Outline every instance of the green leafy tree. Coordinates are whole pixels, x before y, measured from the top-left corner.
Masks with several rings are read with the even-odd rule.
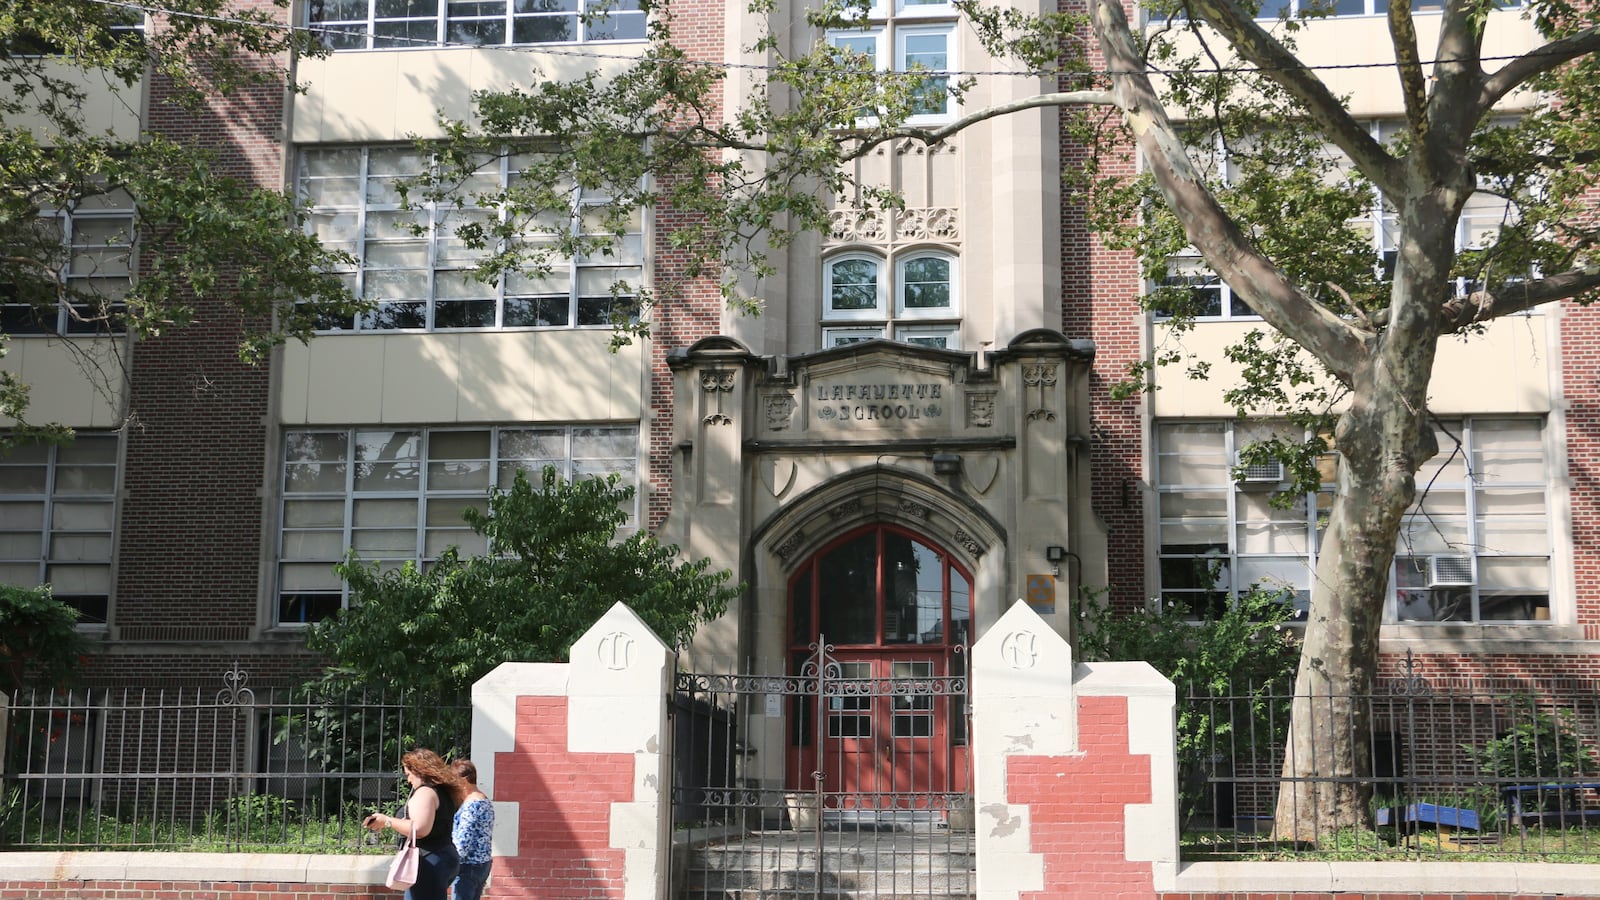
[[[87,641],[77,630],[78,611],[54,598],[48,585],[31,588],[0,585],[0,691],[12,696],[27,683],[30,672],[52,683],[70,680],[78,670],[80,658],[87,651]]]
[[[140,86],[147,82],[164,86],[160,102],[173,122],[221,111],[240,90],[287,84],[282,63],[292,52],[322,52],[306,36],[276,28],[272,9],[242,10],[220,0],[177,0],[151,22],[127,5],[79,0],[42,3],[0,3],[0,292],[8,304],[29,304],[45,330],[53,330],[64,312],[70,333],[123,332],[150,338],[208,315],[238,324],[241,357],[252,362],[286,338],[308,339],[322,315],[350,313],[359,307],[335,272],[349,257],[323,248],[303,227],[302,215],[291,196],[252,185],[222,168],[219,152],[152,129],[131,135],[105,125],[104,99],[123,105],[132,120],[140,110]],[[90,241],[111,248],[97,253],[70,248],[65,231],[78,213],[111,210],[125,214],[97,219]],[[28,387],[12,372],[0,372],[0,414],[26,422]],[[102,386],[117,384],[120,361],[85,353],[85,370]],[[83,352],[69,342],[61,352]]]
[[[487,512],[469,509],[464,514],[473,529],[487,538],[493,555],[463,557],[452,547],[424,571],[413,563],[386,572],[351,558],[338,568],[351,587],[351,607],[314,627],[307,643],[364,684],[461,693],[503,661],[565,661],[570,648],[615,602],[624,602],[669,645],[685,644],[699,625],[722,614],[739,589],[727,585],[730,572],[707,572],[709,560],[679,561],[677,547],[662,544],[643,531],[615,539],[627,518],[620,505],[632,499],[634,488],[620,485],[616,476],[567,481],[547,467],[537,488],[521,472],[509,490],[491,492]]]
[[[437,170],[415,186],[421,197],[447,198],[480,167],[531,134],[559,138],[559,151],[533,155],[524,185],[475,195],[477,204],[507,210],[496,224],[471,227],[462,238],[505,249],[484,262],[485,278],[504,268],[541,269],[552,254],[605,253],[640,208],[674,211],[663,234],[686,262],[678,277],[718,277],[731,304],[759,310],[761,281],[777,272],[770,255],[805,232],[825,232],[838,204],[883,208],[903,202],[891,185],[857,182],[854,163],[896,142],[938,143],[997,117],[1057,107],[1066,132],[1091,151],[1071,181],[1101,239],[1137,254],[1148,277],[1164,280],[1172,254],[1188,246],[1268,325],[1230,350],[1246,377],[1228,396],[1243,415],[1270,413],[1306,427],[1315,439],[1262,449],[1289,462],[1299,490],[1316,478],[1318,456],[1336,448],[1338,489],[1322,536],[1297,684],[1298,702],[1284,772],[1302,787],[1280,793],[1279,836],[1308,841],[1368,815],[1367,710],[1356,698],[1376,680],[1382,611],[1402,518],[1419,493],[1415,473],[1438,450],[1427,406],[1437,343],[1444,336],[1469,338],[1487,322],[1552,301],[1592,302],[1600,285],[1593,189],[1600,143],[1600,34],[1592,5],[1540,0],[1511,11],[1490,0],[1447,0],[1439,11],[1437,39],[1424,47],[1409,3],[1385,4],[1400,121],[1393,140],[1380,141],[1327,81],[1297,55],[1295,42],[1331,5],[1302,2],[1300,16],[1260,22],[1253,0],[1151,0],[1145,28],[1133,28],[1121,2],[1088,0],[1068,13],[1033,14],[962,0],[954,2],[992,59],[1021,71],[1050,73],[1060,87],[989,106],[964,106],[947,124],[917,125],[930,91],[967,99],[974,81],[951,73],[878,71],[875,60],[823,41],[824,29],[864,27],[865,0],[793,7],[754,0],[749,13],[766,28],[747,50],[767,68],[734,76],[694,60],[675,42],[671,5],[655,6],[648,51],[614,72],[478,95],[474,122],[448,123]],[[546,187],[574,183],[613,201],[594,217],[613,226],[536,242],[520,235],[563,218],[571,193]],[[1458,251],[1456,237],[1468,199],[1480,188],[1504,199],[1510,212],[1477,247]],[[1379,265],[1370,235],[1351,217],[1371,206],[1375,190],[1395,216],[1393,266]],[[1510,58],[1486,58],[1483,48],[1521,17],[1532,19],[1538,44]],[[1188,290],[1164,290],[1147,301],[1171,314],[1177,337],[1196,311]],[[670,301],[675,283],[664,277],[644,304]],[[1151,371],[1141,366],[1129,385],[1147,388]],[[1227,147],[1232,172],[1216,164],[1219,142]],[[1153,363],[1185,361],[1182,351],[1162,352]]]

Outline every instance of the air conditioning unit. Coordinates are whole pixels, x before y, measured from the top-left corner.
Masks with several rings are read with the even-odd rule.
[[[1429,558],[1429,587],[1454,587],[1471,586],[1475,580],[1473,557],[1468,556],[1450,556],[1442,555]]]
[[[1245,465],[1240,474],[1240,481],[1244,483],[1257,484],[1267,483],[1276,484],[1285,480],[1283,462],[1276,460],[1270,460],[1263,462]]]

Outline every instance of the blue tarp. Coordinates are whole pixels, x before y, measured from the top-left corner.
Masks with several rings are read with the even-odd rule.
[[[1397,811],[1391,807],[1384,807],[1377,810],[1376,824],[1382,826],[1401,822],[1429,824],[1477,831],[1479,827],[1478,813],[1474,810],[1426,803],[1419,803],[1406,806]]]

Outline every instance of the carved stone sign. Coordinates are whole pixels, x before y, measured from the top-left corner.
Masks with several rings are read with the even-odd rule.
[[[871,422],[904,422],[944,418],[950,395],[949,387],[946,383],[921,380],[910,380],[901,382],[885,382],[879,381],[812,385],[812,414],[823,424],[846,425]]]

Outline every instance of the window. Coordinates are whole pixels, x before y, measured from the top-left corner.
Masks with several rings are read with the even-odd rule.
[[[353,293],[375,303],[375,308],[355,318],[323,322],[325,330],[391,331],[402,330],[434,331],[535,327],[611,327],[613,313],[627,318],[637,313],[636,291],[643,274],[642,214],[636,213],[609,255],[562,257],[554,255],[554,232],[597,238],[603,233],[595,210],[609,198],[571,186],[571,215],[532,223],[523,231],[524,249],[548,248],[549,272],[511,271],[485,283],[474,268],[498,249],[494,244],[474,249],[457,235],[461,225],[498,223],[499,211],[471,205],[471,193],[515,186],[521,166],[531,157],[512,154],[477,172],[478,184],[463,185],[467,206],[427,202],[411,209],[402,201],[399,185],[425,171],[427,156],[410,147],[307,149],[300,154],[300,193],[310,207],[309,225],[326,246],[349,251],[359,263],[347,274]]]
[[[0,581],[24,588],[50,583],[54,597],[76,608],[83,623],[106,623],[108,613],[117,473],[118,438],[113,434],[80,433],[69,443],[57,445],[35,442],[21,443],[0,457]]]
[[[1416,476],[1421,495],[1403,521],[1393,581],[1395,600],[1394,617],[1400,621],[1546,621],[1550,618],[1549,587],[1550,554],[1548,480],[1542,425],[1538,419],[1475,419],[1445,423],[1436,435],[1441,450]]]
[[[645,40],[647,19],[637,0],[381,0],[309,0],[307,24],[320,35],[323,44],[334,50],[399,48],[450,45],[532,45]]]
[[[1290,509],[1279,509],[1269,502],[1274,492],[1284,487],[1282,473],[1254,470],[1236,484],[1232,475],[1240,448],[1273,435],[1272,426],[1214,422],[1175,422],[1156,426],[1160,597],[1198,616],[1219,611],[1238,593],[1257,588],[1285,591],[1302,613],[1308,605],[1319,523],[1318,508],[1326,511],[1329,497],[1311,494],[1298,498]]]
[[[1163,287],[1190,286],[1191,312],[1196,317],[1218,319],[1259,318],[1248,306],[1232,294],[1231,289],[1212,272],[1192,248],[1168,259],[1168,276],[1162,283]],[[1470,197],[1458,222],[1456,244],[1458,250],[1479,249],[1494,243],[1501,226],[1509,221],[1515,212],[1506,199],[1481,189]],[[1364,214],[1348,223],[1360,233],[1370,234],[1374,263],[1385,279],[1392,278],[1396,261],[1400,236],[1398,214],[1381,193],[1374,189],[1370,206]],[[1224,180],[1231,181],[1237,171],[1235,163],[1227,159],[1226,149],[1219,140],[1213,148],[1197,150],[1197,155],[1207,158],[1209,168],[1222,171]],[[1367,127],[1374,139],[1387,144],[1399,137],[1404,124],[1396,119],[1370,122]],[[1464,294],[1477,287],[1465,278],[1457,280],[1454,291]],[[1339,170],[1348,172],[1350,164],[1342,157],[1332,157],[1332,163]]]
[[[1389,621],[1548,621],[1550,544],[1542,424],[1539,420],[1477,418],[1449,424],[1437,435],[1442,452],[1416,476],[1421,496],[1405,518],[1397,545]],[[1291,591],[1301,611],[1307,606],[1318,549],[1332,501],[1331,488],[1297,497],[1291,509],[1275,508],[1269,499],[1285,485],[1285,474],[1273,464],[1254,466],[1236,473],[1239,449],[1272,434],[1270,424],[1196,421],[1162,423],[1156,429],[1160,595],[1197,615],[1219,609],[1233,596],[1257,586]],[[1323,481],[1332,482],[1331,458]]]
[[[132,198],[121,191],[87,197],[71,210],[44,212],[37,222],[45,241],[61,243],[60,266],[51,278],[27,284],[0,285],[0,331],[13,336],[123,333],[124,298],[131,284],[134,208]],[[55,278],[65,287],[66,303],[62,304]]]
[[[893,335],[893,340],[947,349],[958,349],[959,318],[956,259],[949,253],[915,250],[898,255],[894,265],[892,282],[886,277],[888,269],[883,258],[875,254],[852,252],[829,258],[824,264],[824,347],[831,347]]]
[[[473,429],[360,429],[295,431],[286,434],[279,552],[278,621],[285,624],[317,621],[344,606],[343,584],[332,569],[349,548],[362,560],[396,566],[408,561],[430,562],[452,544],[466,553],[487,553],[484,541],[461,518],[466,506],[484,510],[489,487],[509,488],[520,469],[537,479],[548,464],[569,480],[618,473],[629,483],[636,483],[637,427],[629,426],[568,426]],[[628,511],[630,523],[637,520],[637,507]]]
[[[938,73],[923,80],[912,106],[909,122],[920,123],[948,120],[955,111],[949,73],[955,69],[955,8],[944,0],[923,3],[918,0],[875,0],[860,27],[828,31],[826,39],[831,46],[860,55],[866,64],[879,71],[893,70],[898,72],[923,71]],[[862,119],[872,121],[873,110],[863,110]],[[892,13],[884,4],[889,2],[893,4]]]

